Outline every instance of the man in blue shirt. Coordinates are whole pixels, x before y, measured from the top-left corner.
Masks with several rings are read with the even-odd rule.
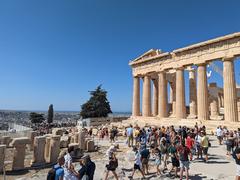
[[[130,125],[131,126],[126,129],[126,133],[128,138],[128,147],[132,147],[133,145],[133,127],[134,126]]]
[[[65,161],[64,157],[62,155],[58,160],[58,165],[57,163],[54,167],[55,171],[55,180],[63,180],[64,174],[64,169],[61,167],[64,165]]]

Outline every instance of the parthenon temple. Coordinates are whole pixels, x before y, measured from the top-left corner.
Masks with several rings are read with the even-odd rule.
[[[240,101],[238,101],[238,88],[236,87],[234,62],[240,54],[240,32],[238,32],[185,47],[168,52],[164,52],[152,49],[135,59],[128,64],[132,67],[133,81],[133,91],[132,114],[131,119],[149,121],[153,120],[158,121],[170,119],[179,120],[192,120],[204,122],[212,120],[218,124],[219,122],[228,123],[236,123],[239,121]],[[207,68],[212,62],[222,60],[223,68],[222,74],[223,80],[223,88],[217,87],[216,83],[212,83],[208,84]],[[186,72],[189,73],[189,106],[186,106],[185,80],[184,76]],[[142,91],[140,88],[142,82]]]

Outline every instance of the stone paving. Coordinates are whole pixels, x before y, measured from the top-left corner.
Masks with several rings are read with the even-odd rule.
[[[216,137],[211,137],[212,142],[212,146],[209,150],[209,161],[207,164],[200,160],[195,160],[191,162],[190,167],[190,179],[197,180],[199,179],[214,180],[222,179],[231,180],[235,178],[235,162],[230,158],[226,156],[226,151],[224,145],[220,146],[217,145]],[[129,161],[130,154],[129,156],[130,149],[125,145],[125,139],[121,138],[116,142],[119,144],[120,148],[117,153],[117,157],[119,161],[119,166],[117,172],[119,174],[120,180],[126,180],[131,173],[131,169],[133,165],[133,161]],[[90,153],[91,156],[97,167],[95,176],[94,180],[100,180],[104,178],[105,172],[105,166],[107,163],[107,159],[105,153],[110,144],[107,140],[99,141],[95,140],[96,144],[101,144],[101,147],[98,152]],[[44,169],[36,170],[31,170],[26,173],[22,173],[22,175],[8,175],[6,180],[31,180],[29,179],[38,180],[45,180],[49,167]],[[151,168],[150,173],[147,177],[147,179],[155,180],[160,179],[175,179],[170,177],[169,178],[168,173],[156,178],[155,172],[155,168]],[[141,179],[139,173],[134,175],[134,180],[137,180]],[[78,163],[75,163],[76,169],[80,168],[79,167]],[[114,179],[110,172],[110,179]],[[149,163],[153,165],[153,162]]]

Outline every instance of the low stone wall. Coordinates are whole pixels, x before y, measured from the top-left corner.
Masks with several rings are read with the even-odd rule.
[[[107,117],[105,118],[90,118],[84,119],[83,118],[82,123],[85,125],[89,127],[90,126],[97,126],[108,124],[115,122],[123,122],[121,121],[126,120],[129,118],[127,117]]]

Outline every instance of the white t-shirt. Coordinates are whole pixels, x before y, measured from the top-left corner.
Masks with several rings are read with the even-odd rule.
[[[141,156],[139,152],[135,154],[135,164],[137,165],[141,165]]]
[[[64,180],[77,180],[77,177],[69,171],[68,167],[69,169],[70,167],[71,162],[72,164],[72,158],[70,154],[68,152],[64,157],[65,161],[64,168]]]
[[[223,132],[220,128],[217,128],[216,133],[217,136],[222,136]]]

